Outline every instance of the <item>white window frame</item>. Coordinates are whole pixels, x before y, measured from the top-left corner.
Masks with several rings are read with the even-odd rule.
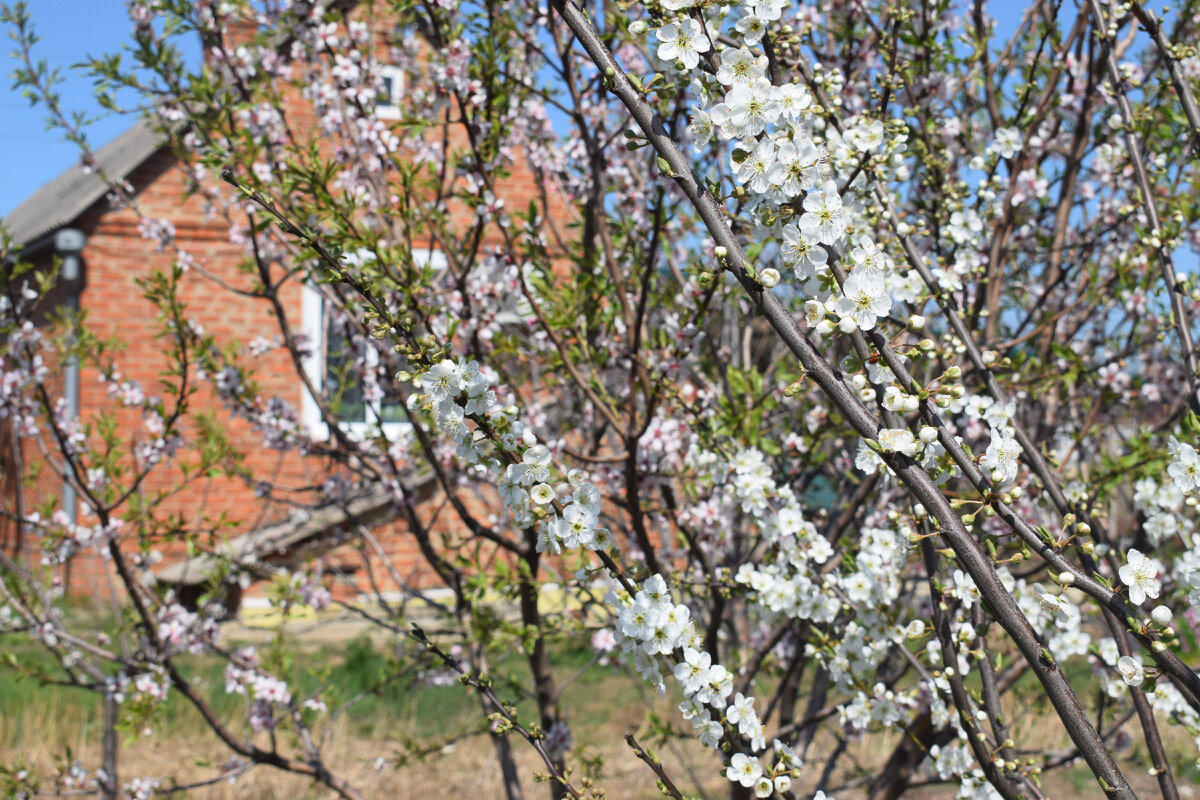
[[[399,103],[400,98],[403,94],[405,86],[405,75],[402,69],[394,65],[383,65],[378,69],[382,78],[390,84],[389,97],[390,103],[376,103],[375,112],[376,117],[389,120],[400,119],[402,115]]]
[[[302,329],[310,346],[302,361],[302,366],[309,383],[317,393],[324,395],[326,362],[325,341],[326,333],[325,298],[320,288],[307,281],[302,284]],[[365,419],[361,421],[339,421],[338,427],[352,439],[363,440],[376,435],[380,430],[391,441],[410,432],[413,426],[408,421],[381,421],[381,402],[366,403]],[[323,441],[330,439],[329,426],[322,417],[319,404],[306,387],[302,387],[301,423],[313,438]],[[415,248],[412,252],[414,263],[421,266],[431,266],[439,272],[445,269],[448,262],[443,252]],[[379,351],[370,346],[367,351],[367,365],[372,368],[378,364]]]

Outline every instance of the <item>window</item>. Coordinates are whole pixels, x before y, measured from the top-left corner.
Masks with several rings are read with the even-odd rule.
[[[398,66],[384,65],[379,69],[382,80],[382,86],[376,97],[376,116],[381,119],[399,119],[401,115],[399,103],[404,87],[404,73]]]
[[[365,438],[381,427],[387,438],[394,438],[410,429],[404,407],[397,398],[390,397],[385,388],[389,383],[388,376],[378,374],[379,352],[370,346],[362,354],[353,352],[346,328],[347,323],[317,287],[305,283],[303,288],[302,309],[303,329],[311,346],[303,361],[304,370],[313,387],[336,412],[339,428],[354,437]],[[329,432],[316,401],[306,390],[302,399],[302,423],[312,435],[320,439],[329,438]],[[414,260],[440,270],[446,267],[445,255],[437,251],[413,250]],[[356,368],[356,364],[363,364],[365,369]]]

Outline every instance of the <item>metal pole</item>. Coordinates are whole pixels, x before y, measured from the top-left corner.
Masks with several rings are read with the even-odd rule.
[[[73,316],[79,309],[79,301],[81,270],[80,254],[86,241],[85,235],[80,230],[67,228],[57,231],[54,238],[55,251],[62,259],[60,276],[66,291],[65,307]],[[74,419],[79,413],[79,361],[72,353],[64,363],[63,384],[64,398],[66,402],[65,412],[67,419]],[[77,522],[77,493],[67,474],[63,475],[62,506],[72,526]]]

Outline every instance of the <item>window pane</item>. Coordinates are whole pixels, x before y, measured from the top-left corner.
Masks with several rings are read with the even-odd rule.
[[[325,385],[327,397],[338,419],[345,422],[364,422],[366,418],[366,406],[359,376],[354,368],[354,353],[341,325],[336,324],[331,314],[327,314],[326,324],[325,353]]]
[[[407,422],[407,416],[403,405],[397,402],[389,402],[386,400],[381,404],[380,415],[380,421],[385,423],[396,422]]]

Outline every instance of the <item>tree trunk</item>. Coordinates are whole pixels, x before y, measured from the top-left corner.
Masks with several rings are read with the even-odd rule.
[[[534,548],[536,541],[536,532],[531,529],[527,531],[528,548],[522,558],[529,571],[520,577],[519,598],[522,621],[526,627],[532,627],[538,631],[528,656],[528,661],[534,683],[535,697],[538,706],[540,722],[543,732],[547,735],[559,718],[557,708],[557,689],[541,629],[538,607],[538,594],[537,575],[539,567],[539,555]],[[551,800],[563,800],[566,796],[565,787],[556,780],[550,780]],[[555,766],[561,773],[564,767],[564,762],[560,755],[553,758]]]
[[[953,730],[949,728],[935,730],[932,724],[930,709],[925,708],[912,723],[874,782],[869,796],[870,800],[895,800],[906,791],[930,748],[935,745],[944,745],[954,738]]]
[[[116,728],[119,707],[112,690],[105,693],[102,750],[102,768],[105,774],[104,780],[100,782],[99,789],[102,800],[117,800],[119,787],[117,758],[118,744]]]

